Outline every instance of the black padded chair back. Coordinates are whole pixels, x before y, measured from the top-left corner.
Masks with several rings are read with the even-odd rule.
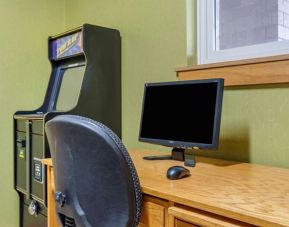
[[[45,128],[51,153],[54,171],[55,183],[55,197],[57,205],[57,214],[62,226],[93,227],[137,227],[141,214],[142,196],[138,176],[132,161],[126,149],[118,137],[108,128],[102,124],[89,119],[77,116],[66,115],[56,117],[47,123]]]

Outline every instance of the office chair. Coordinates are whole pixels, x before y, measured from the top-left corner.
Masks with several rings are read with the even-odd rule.
[[[136,170],[128,153],[121,141],[111,130],[101,123],[79,116],[63,115],[58,116],[46,123],[45,129],[51,153],[54,171],[55,183],[55,195],[56,207],[58,219],[62,226],[69,227],[75,226],[80,227],[137,227],[141,215],[142,197],[139,181]]]

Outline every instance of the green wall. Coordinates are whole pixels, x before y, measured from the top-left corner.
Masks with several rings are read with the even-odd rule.
[[[56,0],[11,0],[7,1],[0,1],[0,26],[1,30],[0,41],[0,105],[1,109],[0,118],[0,199],[1,203],[0,210],[0,226],[7,227],[18,226],[18,198],[17,194],[13,189],[13,144],[12,140],[13,134],[13,113],[18,110],[31,110],[40,106],[44,98],[50,71],[50,66],[47,56],[47,37],[52,34],[56,34],[64,30],[64,1]]]
[[[122,107],[123,141],[128,148],[148,148],[164,150],[170,149],[137,142],[138,135],[143,87],[144,82],[151,82],[177,80],[174,68],[186,66],[187,62],[186,55],[186,34],[185,1],[163,0],[142,0],[138,1],[128,0],[124,1],[116,0],[97,1],[91,0],[68,0],[66,6],[66,27],[71,28],[77,26],[84,22],[116,28],[121,31],[122,39]],[[219,151],[200,151],[199,154],[213,157],[279,166],[289,168],[289,86],[265,86],[257,87],[226,89],[224,95],[220,147]]]
[[[17,110],[30,110],[39,106],[43,100],[49,76],[50,66],[47,57],[47,36],[72,28],[77,27],[84,23],[90,23],[119,29],[122,37],[122,108],[123,140],[127,148],[147,148],[168,151],[168,148],[137,142],[144,82],[153,82],[177,80],[174,69],[187,64],[186,51],[186,34],[185,1],[165,0],[97,0],[11,0],[9,1],[0,1],[0,23],[2,31],[0,37],[0,104],[1,108],[0,133],[0,200],[5,206],[0,206],[0,226],[18,226],[18,198],[13,189],[12,115]],[[273,86],[226,89],[224,96],[220,147],[219,151],[204,151],[198,152],[204,155],[242,161],[285,167],[289,167],[289,117],[289,85]]]
[[[289,85],[282,86],[264,86],[245,88],[234,88],[226,89],[224,94],[222,120],[220,144],[219,151],[198,152],[207,156],[211,156],[219,158],[277,166],[289,168],[289,164],[289,114]]]
[[[138,1],[130,0],[105,0],[100,1],[90,0],[68,0],[66,6],[66,23],[67,29],[77,26],[85,22],[103,26],[115,28],[120,30],[122,39],[122,129],[123,141],[128,148],[136,147],[151,148],[168,150],[165,148],[137,142],[142,99],[144,84],[146,82],[166,81],[177,80],[175,70],[176,67],[182,66],[186,65],[186,30],[185,1],[165,0],[142,0]]]

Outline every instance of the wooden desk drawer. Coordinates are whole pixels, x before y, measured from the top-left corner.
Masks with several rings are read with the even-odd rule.
[[[144,202],[143,206],[142,215],[140,222],[139,227],[164,227],[166,222],[166,210],[169,204],[165,201],[148,196],[144,196]]]
[[[173,206],[168,209],[168,214],[174,216],[174,227],[191,227],[196,226],[217,227],[235,227],[254,226],[247,223],[242,222],[225,217],[200,210],[192,208],[188,208],[183,206],[177,207],[178,206]]]

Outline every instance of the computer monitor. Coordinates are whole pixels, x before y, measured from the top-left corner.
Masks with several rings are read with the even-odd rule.
[[[146,157],[146,159],[165,159],[170,158],[180,160],[185,160],[185,165],[194,166],[194,159],[191,152],[187,151],[189,149],[217,149],[219,141],[219,136],[221,115],[224,79],[207,79],[205,80],[198,80],[156,83],[149,83],[145,84],[143,101],[143,105],[139,137],[139,141],[152,143],[166,146],[173,147],[172,156],[168,157],[164,156],[160,157]]]

